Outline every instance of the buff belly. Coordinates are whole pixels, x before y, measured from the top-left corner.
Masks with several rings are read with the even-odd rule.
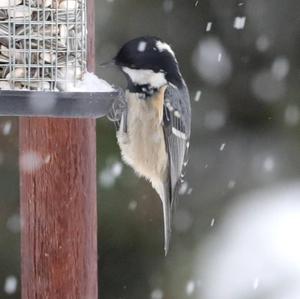
[[[138,94],[128,93],[126,94],[128,102],[127,129],[127,134],[123,131],[121,122],[121,127],[117,134],[118,143],[121,149],[123,160],[135,170],[137,174],[143,176],[151,181],[154,188],[160,193],[161,183],[167,178],[168,157],[166,151],[164,136],[162,125],[164,93],[165,89],[164,87],[151,98],[146,100],[138,98]]]

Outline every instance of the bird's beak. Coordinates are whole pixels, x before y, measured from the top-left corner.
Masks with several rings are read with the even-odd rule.
[[[101,64],[98,66],[102,67],[106,67],[104,68],[108,67],[112,67],[116,65],[115,59],[113,59],[109,61]]]

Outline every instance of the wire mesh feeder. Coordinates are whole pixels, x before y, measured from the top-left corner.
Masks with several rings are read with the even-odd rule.
[[[105,93],[100,92],[83,94],[64,92],[71,90],[83,76],[87,68],[87,9],[86,0],[0,0],[0,90],[0,115],[34,115],[81,117],[98,117],[107,114],[113,99],[118,96],[119,92]],[[30,108],[30,99],[37,96],[37,91],[42,91],[40,100],[47,105],[47,101],[53,102],[54,97],[58,98],[55,105],[51,105],[51,111],[38,111]],[[16,91],[22,90],[22,99]],[[65,101],[59,101],[59,96],[65,99]],[[30,91],[35,91],[34,96]]]

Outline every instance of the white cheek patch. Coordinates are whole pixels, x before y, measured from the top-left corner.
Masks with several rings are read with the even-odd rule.
[[[151,70],[133,69],[131,69],[127,67],[122,67],[123,71],[128,75],[133,83],[139,85],[150,85],[150,86],[155,88],[159,88],[167,84],[167,81],[164,73],[160,72],[157,73]]]
[[[175,59],[175,54],[174,52],[168,44],[161,41],[157,41],[156,44],[157,49],[161,52],[166,51],[168,51]]]

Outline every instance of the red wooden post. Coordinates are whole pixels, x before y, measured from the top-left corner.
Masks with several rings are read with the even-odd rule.
[[[97,233],[96,190],[96,141],[95,120],[85,119],[20,118],[20,165],[29,152],[29,157],[37,157],[38,163],[34,162],[33,169],[26,167],[20,168],[21,223],[22,221],[21,247],[22,299],[97,299]],[[93,71],[95,66],[94,39],[94,0],[88,0],[88,70]]]

